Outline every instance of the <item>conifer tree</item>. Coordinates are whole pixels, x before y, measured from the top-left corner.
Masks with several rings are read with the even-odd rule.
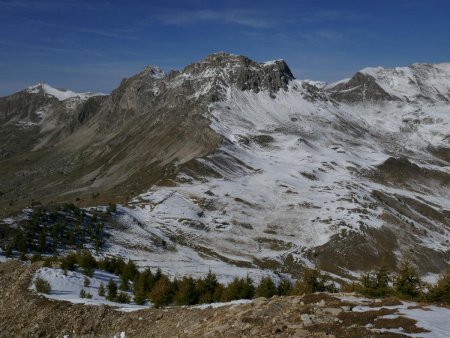
[[[156,308],[170,304],[172,302],[174,294],[174,289],[172,284],[168,277],[164,275],[163,274],[159,280],[156,283],[150,293],[149,297],[152,302]]]
[[[117,284],[111,279],[110,279],[107,286],[107,300],[111,301],[115,301],[117,297],[117,290],[118,292]]]
[[[398,296],[403,297],[410,299],[414,299],[421,295],[423,284],[420,278],[416,269],[409,263],[405,261],[402,265],[398,274],[396,275],[394,283],[394,288]]]
[[[255,291],[255,296],[258,297],[262,297],[269,298],[273,296],[277,293],[277,289],[271,277],[265,277],[261,279],[261,280]]]
[[[105,295],[105,287],[103,283],[104,282],[101,282],[98,289],[98,295],[104,297]]]
[[[438,281],[435,286],[431,287],[428,294],[428,299],[431,301],[449,303],[450,305],[450,268],[446,273],[442,275]]]
[[[196,286],[196,281],[191,277],[183,277],[177,284],[177,290],[175,294],[174,299],[175,304],[180,305],[193,305],[198,303],[199,297],[198,292]]]

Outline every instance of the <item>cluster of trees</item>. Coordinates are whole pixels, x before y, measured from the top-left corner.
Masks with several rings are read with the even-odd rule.
[[[373,297],[384,297],[395,296],[404,299],[420,301],[426,301],[450,303],[450,270],[443,274],[435,285],[431,286],[424,282],[420,277],[417,270],[409,263],[405,262],[401,266],[400,270],[395,274],[388,271],[384,266],[365,274],[361,277],[360,284],[356,288],[362,294]]]
[[[105,226],[104,214],[94,212],[90,214],[70,203],[67,203],[61,206],[51,205],[46,207],[40,206],[33,207],[30,217],[21,221],[16,229],[13,229],[12,233],[4,248],[6,256],[11,256],[14,250],[19,252],[22,259],[25,259],[27,254],[54,254],[61,249],[83,249],[88,245],[98,251],[102,248],[105,242],[106,234],[104,230]]]
[[[113,302],[127,303],[131,301],[130,293],[137,304],[143,304],[147,301],[152,302],[155,307],[170,305],[190,305],[264,297],[269,298],[275,295],[281,296],[288,295],[300,295],[318,292],[337,292],[338,288],[328,275],[317,269],[305,269],[301,277],[294,283],[284,278],[277,284],[269,277],[263,277],[257,285],[248,274],[245,278],[236,278],[227,285],[219,283],[215,274],[210,271],[202,278],[196,279],[187,276],[180,278],[171,279],[158,269],[154,272],[147,268],[141,272],[132,260],[125,261],[119,257],[112,257],[96,260],[89,251],[78,251],[59,259],[61,268],[68,270],[81,269],[86,275],[84,286],[89,286],[90,281],[88,276],[92,276],[94,269],[100,269],[116,275],[120,278],[118,283],[111,279],[106,285],[101,284],[98,290],[98,294]],[[384,267],[365,273],[354,287],[356,291],[368,296],[380,298],[394,296],[404,299],[423,301],[443,302],[450,303],[450,270],[442,276],[436,285],[432,286],[428,285],[422,281],[416,269],[408,263],[404,263],[397,274],[391,273]],[[87,298],[92,296],[84,292],[81,296]]]
[[[165,306],[170,304],[181,305],[190,305],[264,297],[269,298],[275,295],[290,295],[319,292],[334,292],[338,290],[328,276],[315,269],[306,269],[301,279],[294,283],[286,279],[281,280],[278,285],[269,277],[264,277],[257,285],[250,276],[243,278],[236,278],[227,285],[219,283],[215,274],[209,271],[204,278],[195,279],[191,277],[186,277],[171,279],[158,268],[154,273],[148,268],[141,272],[132,260],[125,261],[119,257],[112,257],[96,260],[89,251],[78,252],[72,253],[60,259],[60,267],[66,270],[73,270],[80,269],[88,276],[92,276],[94,269],[100,269],[116,275],[120,277],[120,283],[110,280],[106,286],[101,284],[98,291],[99,295],[111,301],[125,303],[132,301],[128,293],[132,293],[134,300],[137,304],[143,304],[147,301],[151,302],[157,307]]]

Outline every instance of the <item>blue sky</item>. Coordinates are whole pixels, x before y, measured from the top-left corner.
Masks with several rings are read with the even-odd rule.
[[[350,76],[358,70],[367,66],[399,66],[419,62],[450,62],[450,0],[326,0],[258,1],[170,0],[160,1],[0,0],[0,97],[41,81],[57,87],[81,91],[96,91],[109,92],[117,86],[122,78],[131,76],[150,64],[156,64],[166,70],[178,69],[213,52],[220,51],[246,55],[259,62],[281,58],[286,60],[297,78],[333,81]]]

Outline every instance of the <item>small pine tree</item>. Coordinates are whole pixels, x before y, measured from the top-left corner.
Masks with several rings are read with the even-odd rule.
[[[248,275],[245,279],[236,277],[232,282],[227,285],[223,291],[222,298],[223,301],[229,301],[241,299],[252,299],[254,295],[255,290],[252,279]]]
[[[160,279],[156,282],[153,288],[150,293],[149,297],[152,302],[156,308],[170,304],[172,302],[174,294],[174,290],[173,285],[167,276],[162,275]]]
[[[292,283],[287,279],[282,279],[279,283],[277,289],[277,294],[280,296],[285,296],[290,294],[292,289]]]
[[[199,297],[196,287],[196,281],[191,277],[185,277],[177,283],[177,290],[174,297],[174,303],[178,305],[193,305],[198,303]]]
[[[111,301],[115,301],[117,296],[117,290],[118,292],[117,284],[111,279],[110,279],[107,286],[107,300]]]
[[[117,209],[117,208],[115,203],[109,203],[107,210],[108,213],[116,213]]]
[[[103,283],[104,282],[101,282],[98,289],[98,295],[102,297],[106,296],[105,295],[105,287]]]
[[[414,299],[418,297],[422,294],[422,290],[423,284],[420,278],[416,269],[409,263],[405,261],[402,265],[398,274],[396,275],[394,283],[394,288],[397,295],[409,299]]]
[[[94,270],[98,265],[96,260],[89,251],[84,251],[77,257],[77,261],[80,267],[83,268],[84,273],[88,276],[92,277]]]
[[[90,285],[90,281],[89,277],[85,276],[83,285],[85,286],[83,287],[89,287]]]
[[[383,266],[374,272],[370,271],[367,273],[362,275],[360,280],[361,286],[360,284],[359,290],[362,294],[367,295],[373,297],[384,297],[389,296],[392,292],[389,282],[391,278],[386,267]]]
[[[446,273],[442,275],[438,281],[435,286],[431,287],[427,296],[428,300],[436,302],[439,302],[450,303],[450,268]]]
[[[11,257],[12,255],[12,251],[13,249],[11,243],[9,243],[6,245],[5,252],[5,256],[7,257]]]
[[[271,277],[265,277],[261,279],[261,280],[255,291],[255,296],[258,297],[262,297],[269,298],[273,296],[277,293],[277,289]]]
[[[218,283],[216,275],[209,270],[207,275],[203,278],[197,281],[196,285],[197,291],[199,295],[199,303],[211,303],[216,302],[221,300],[221,293],[222,289]]]
[[[121,281],[119,286],[119,290],[124,291],[128,291],[129,289],[129,284],[128,280],[127,280],[123,278],[121,278]]]
[[[79,298],[86,298],[87,295],[85,290],[83,289],[81,289],[80,292],[79,296],[81,297]]]
[[[316,269],[312,269],[306,268],[301,279],[297,281],[294,287],[293,293],[299,295],[312,293],[319,292],[336,292],[336,286],[330,280],[329,276],[320,272],[320,270]]]
[[[149,269],[147,269],[141,273],[140,273],[133,285],[134,297],[136,304],[143,305],[146,300],[149,293],[152,289],[155,283],[155,277]]]

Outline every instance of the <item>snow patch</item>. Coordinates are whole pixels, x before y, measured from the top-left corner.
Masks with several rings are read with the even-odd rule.
[[[77,93],[69,90],[59,89],[54,88],[47,84],[43,83],[39,83],[35,85],[27,88],[26,91],[30,93],[38,93],[42,91],[46,94],[54,97],[61,101],[64,101],[69,99],[73,99],[86,100],[91,97],[98,96],[103,96],[108,94],[88,92],[82,93]]]

